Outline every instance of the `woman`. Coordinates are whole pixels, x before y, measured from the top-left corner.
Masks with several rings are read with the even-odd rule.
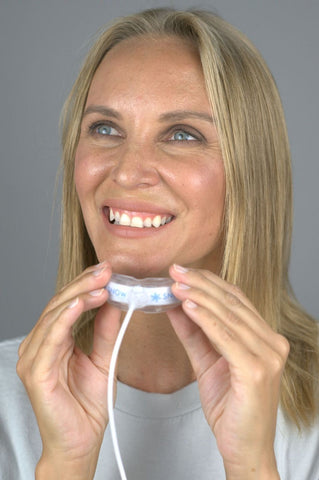
[[[36,478],[91,479],[119,478],[110,442],[107,411],[107,383],[110,359],[121,321],[121,311],[108,303],[106,287],[113,271],[137,277],[170,276],[174,282],[172,291],[182,304],[164,314],[148,315],[136,311],[125,336],[118,362],[116,412],[123,460],[129,479],[181,478],[186,479],[317,479],[319,474],[317,385],[318,369],[318,334],[316,322],[303,312],[291,294],[287,277],[291,228],[291,185],[288,141],[279,97],[273,79],[259,54],[243,35],[215,15],[199,11],[181,12],[159,8],[121,19],[99,37],[86,61],[65,106],[63,132],[64,180],[64,207],[58,291],[20,347],[17,371],[28,393],[35,417],[24,414],[27,443],[18,447],[24,451],[22,462],[10,442],[17,425],[7,420],[7,454],[17,459],[15,478],[19,475],[19,461],[36,469]]]

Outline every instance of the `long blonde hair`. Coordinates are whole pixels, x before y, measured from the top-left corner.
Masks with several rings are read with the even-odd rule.
[[[273,329],[284,335],[290,343],[291,350],[283,376],[281,402],[284,411],[298,426],[310,424],[317,412],[315,394],[319,363],[317,323],[300,308],[289,285],[288,274],[292,224],[292,189],[290,155],[283,111],[275,82],[260,54],[244,35],[215,14],[199,10],[179,11],[164,8],[149,10],[118,20],[100,35],[89,53],[64,107],[62,140],[64,177],[63,188],[63,209],[61,243],[57,288],[67,283],[88,266],[97,261],[95,252],[86,230],[73,180],[74,158],[79,137],[82,115],[93,76],[100,63],[109,50],[122,40],[141,35],[160,37],[174,35],[191,42],[197,49],[201,60],[208,96],[217,121],[226,177],[225,224],[225,247],[221,276],[229,282],[239,285]],[[77,343],[88,352],[93,329],[93,314],[80,318],[75,333]]]

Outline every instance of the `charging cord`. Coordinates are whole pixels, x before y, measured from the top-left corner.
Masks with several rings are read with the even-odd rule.
[[[108,388],[107,399],[108,409],[109,423],[112,441],[116,460],[121,477],[121,480],[127,480],[127,479],[120,452],[117,435],[114,417],[114,382],[115,372],[118,355],[123,338],[130,321],[133,313],[136,307],[135,303],[131,302],[122,324],[114,346],[111,358],[110,365],[109,375],[108,380]]]
[[[110,281],[106,287],[109,293],[108,302],[122,309],[127,311],[116,340],[111,357],[108,384],[107,400],[110,432],[116,460],[120,474],[122,480],[127,480],[127,479],[120,452],[114,418],[114,384],[116,364],[121,344],[134,310],[141,310],[147,313],[159,313],[178,305],[181,302],[172,294],[171,290],[172,280],[168,278],[152,278],[140,279],[120,274],[113,274]]]

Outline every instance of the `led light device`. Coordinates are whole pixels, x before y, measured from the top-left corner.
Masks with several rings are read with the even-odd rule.
[[[141,310],[147,313],[157,313],[165,311],[178,305],[181,302],[172,294],[171,289],[173,282],[170,278],[151,278],[138,279],[130,276],[119,274],[113,274],[106,288],[109,293],[108,302],[123,310],[127,311],[133,302],[136,310]]]

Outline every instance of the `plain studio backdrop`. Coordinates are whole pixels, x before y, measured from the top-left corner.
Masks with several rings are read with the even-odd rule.
[[[294,187],[294,229],[291,265],[291,280],[297,297],[310,313],[319,318],[319,255],[318,251],[319,223],[319,163],[318,159],[319,71],[319,0],[216,0],[197,2],[178,0],[174,2],[152,0],[0,0],[0,151],[1,155],[0,202],[1,245],[0,254],[0,340],[28,333],[54,292],[58,255],[59,231],[59,198],[53,211],[55,179],[60,160],[60,137],[58,124],[61,108],[96,31],[114,18],[146,8],[164,6],[180,8],[196,7],[214,10],[245,33],[257,46],[270,66],[278,85],[286,114],[293,161]]]

